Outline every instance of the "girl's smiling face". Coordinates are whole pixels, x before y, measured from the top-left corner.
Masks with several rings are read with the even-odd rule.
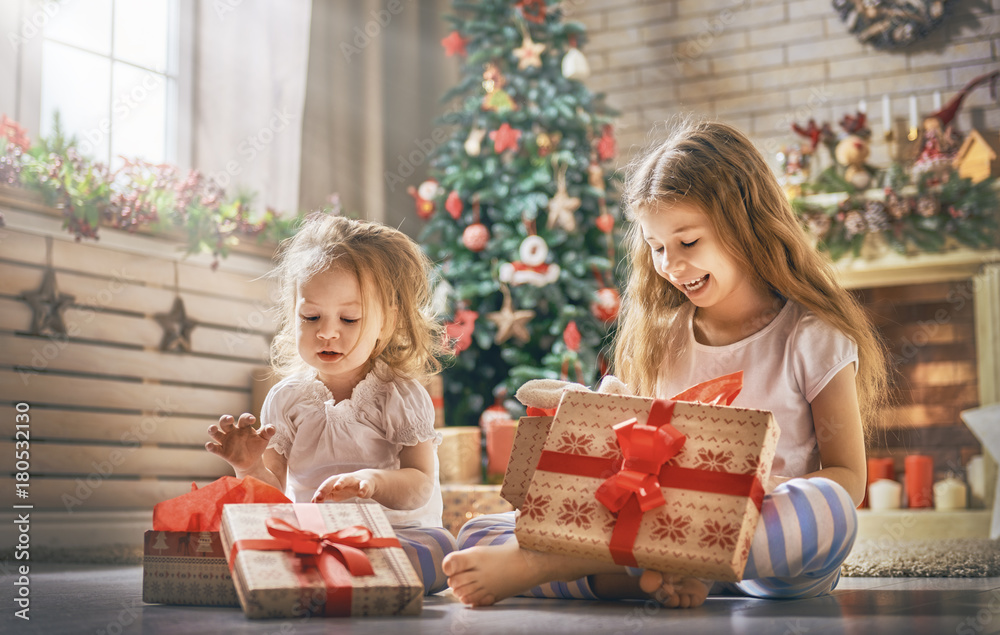
[[[358,277],[346,270],[334,268],[314,275],[307,281],[299,285],[296,307],[297,317],[297,342],[299,355],[306,363],[317,371],[319,379],[335,394],[350,393],[353,388],[369,371],[369,361],[382,328],[383,316],[378,307],[371,307],[365,312]]]
[[[705,308],[743,301],[743,293],[750,288],[748,279],[722,247],[719,237],[708,217],[698,207],[682,202],[676,202],[642,210],[637,217],[644,240],[648,244],[655,271],[679,290],[696,306]]]

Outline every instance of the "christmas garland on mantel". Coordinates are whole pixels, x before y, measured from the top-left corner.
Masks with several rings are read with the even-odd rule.
[[[252,240],[257,243],[275,243],[291,235],[298,215],[281,216],[271,209],[255,213],[251,206],[253,196],[246,193],[228,198],[222,188],[197,170],[185,171],[171,165],[128,161],[116,171],[77,152],[75,139],[64,137],[57,117],[52,136],[32,145],[21,126],[4,116],[0,122],[0,184],[40,193],[47,206],[61,210],[65,228],[79,239],[98,239],[100,227],[173,235],[186,244],[187,254],[211,253],[215,259],[226,257],[232,248],[244,241]]]
[[[817,247],[836,261],[848,254],[859,257],[868,237],[882,237],[894,251],[904,255],[940,252],[960,246],[975,249],[998,248],[998,200],[996,179],[987,179],[978,183],[960,177],[954,171],[942,183],[931,185],[928,178],[922,178],[915,184],[909,182],[902,168],[896,165],[890,172],[885,190],[858,191],[832,170],[826,171],[810,189],[817,194],[791,199],[792,206],[808,231],[817,241]]]

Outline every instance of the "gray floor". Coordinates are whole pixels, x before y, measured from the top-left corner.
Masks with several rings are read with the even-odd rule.
[[[422,616],[415,618],[325,619],[250,621],[237,609],[144,605],[141,600],[141,566],[33,565],[30,577],[30,622],[13,617],[17,607],[12,598],[15,578],[4,575],[0,614],[0,633],[76,634],[113,635],[140,633],[249,633],[275,635],[307,635],[315,633],[387,633],[469,635],[501,633],[588,634],[678,633],[714,635],[724,633],[793,635],[847,633],[887,635],[971,635],[1000,632],[1000,578],[956,579],[845,578],[833,595],[820,599],[793,601],[769,601],[740,598],[711,598],[698,610],[674,611],[637,603],[609,603],[521,599],[509,599],[494,607],[474,610],[463,607],[447,594],[427,599]]]

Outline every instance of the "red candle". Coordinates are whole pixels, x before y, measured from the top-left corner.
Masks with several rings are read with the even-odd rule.
[[[895,480],[895,471],[893,458],[889,457],[874,457],[867,460],[867,485],[871,485],[874,481],[882,479]],[[867,488],[866,486],[865,496],[860,507],[868,507],[867,496]]]
[[[905,457],[905,472],[907,503],[909,508],[928,508],[933,506],[933,458],[925,455],[913,455]]]

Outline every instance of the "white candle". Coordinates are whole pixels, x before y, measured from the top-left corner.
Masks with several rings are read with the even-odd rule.
[[[939,111],[942,106],[942,99],[940,91],[935,91],[933,94],[933,107],[935,112]]]
[[[890,106],[890,98],[888,94],[882,96],[882,112],[883,126],[886,132],[892,131],[892,126]]]
[[[857,109],[859,113],[866,113],[867,111],[867,104],[865,99],[861,99],[858,104]]]
[[[913,95],[909,95],[909,126],[911,131],[917,129],[918,125],[917,96]]]
[[[986,467],[984,457],[980,455],[971,457],[966,467],[967,480],[969,488],[970,507],[977,508],[981,508],[985,507],[985,499]]]
[[[895,509],[899,509],[901,505],[902,485],[894,480],[884,479],[880,479],[870,483],[868,491],[868,499],[869,505],[872,511],[883,511]]]
[[[952,475],[934,484],[933,491],[935,509],[939,511],[945,511],[961,509],[965,509],[967,505],[966,502],[967,489],[965,483],[959,480]]]

